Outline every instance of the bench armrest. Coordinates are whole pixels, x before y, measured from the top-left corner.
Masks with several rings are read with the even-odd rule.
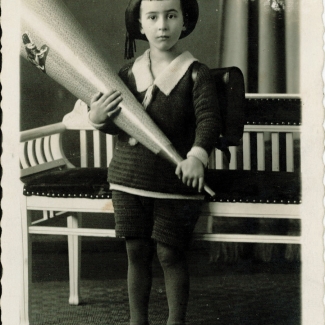
[[[41,138],[55,134],[64,132],[66,130],[66,126],[61,122],[53,124],[23,131],[20,132],[20,143],[25,142],[37,139],[37,138]]]

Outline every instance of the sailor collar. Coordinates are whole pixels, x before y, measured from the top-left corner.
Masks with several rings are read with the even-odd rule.
[[[138,92],[142,92],[148,89],[151,85],[155,85],[167,96],[168,96],[188,70],[189,66],[195,61],[197,61],[190,52],[186,51],[181,54],[173,60],[161,74],[155,79],[153,77],[151,72],[150,51],[149,49],[144,52],[144,54],[136,59],[133,65],[132,70],[133,76],[134,74],[137,90]]]

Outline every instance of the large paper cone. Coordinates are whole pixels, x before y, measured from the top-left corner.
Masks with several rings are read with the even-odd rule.
[[[183,160],[166,137],[158,128],[112,68],[96,49],[87,35],[65,5],[60,0],[21,0],[21,29],[23,41],[20,52],[22,56],[32,62],[40,69],[66,88],[74,95],[89,105],[91,97],[99,91],[103,93],[113,89],[121,92],[124,100],[120,105],[122,109],[120,113],[113,121],[120,128],[136,139],[151,151],[163,157],[176,165]],[[212,191],[206,188],[209,194],[213,195]]]

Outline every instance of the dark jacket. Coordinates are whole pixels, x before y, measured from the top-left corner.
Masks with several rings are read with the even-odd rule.
[[[206,150],[210,154],[219,135],[221,127],[215,84],[209,70],[204,64],[196,63],[198,68],[197,76],[193,85],[192,69],[193,63],[168,96],[158,89],[154,93],[154,97],[146,110],[152,119],[172,143],[181,156],[185,158],[193,146],[198,146]],[[196,190],[185,185],[175,175],[175,166],[164,160],[147,149],[140,142],[134,146],[129,145],[129,136],[120,130],[113,157],[108,170],[108,181],[112,184],[117,184],[139,189],[155,192],[186,194],[197,194]],[[138,92],[133,74],[129,72],[130,64],[120,70],[119,75],[137,99],[142,102],[146,92]],[[110,134],[109,128],[101,130]]]

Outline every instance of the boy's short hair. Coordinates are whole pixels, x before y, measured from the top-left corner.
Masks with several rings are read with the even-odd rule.
[[[139,19],[141,2],[144,0],[130,0],[125,13],[125,21],[127,33],[126,32],[125,51],[125,58],[130,59],[134,56],[134,52],[136,51],[135,41],[136,39],[148,41],[147,40],[146,36],[141,33],[140,30]],[[185,37],[189,35],[194,29],[198,20],[199,13],[199,9],[198,5],[197,0],[180,0],[182,10],[185,24],[187,29],[181,33],[180,39]],[[159,1],[157,0],[145,0],[148,1]]]

